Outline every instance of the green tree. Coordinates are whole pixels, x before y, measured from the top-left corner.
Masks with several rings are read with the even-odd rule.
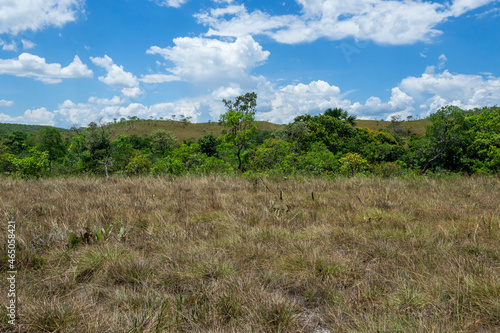
[[[356,126],[356,121],[357,117],[355,115],[351,115],[346,111],[340,108],[328,108],[324,113],[324,115],[330,116],[338,120],[345,121],[352,126]]]
[[[38,137],[38,149],[43,152],[44,151],[48,152],[49,165],[49,169],[52,170],[52,162],[64,156],[66,152],[66,148],[63,141],[61,133],[57,128],[51,127],[46,127],[40,131]]]
[[[21,131],[15,131],[8,135],[7,134],[7,139],[5,143],[6,146],[9,147],[9,151],[14,155],[18,155],[22,153],[28,149],[31,146],[30,141],[30,135],[28,135],[28,133]]]
[[[248,148],[249,141],[257,129],[255,122],[255,115],[257,103],[257,94],[253,92],[237,97],[235,101],[222,99],[228,111],[220,116],[219,123],[228,129],[227,133],[223,136],[225,141],[231,143],[236,147],[238,162],[238,169],[243,172],[242,159],[242,152],[246,151]]]
[[[177,139],[173,133],[168,131],[162,130],[156,130],[152,132],[150,137],[151,139],[152,150],[157,156],[162,157],[164,156],[166,152],[179,145],[179,143]]]
[[[11,162],[14,167],[14,171],[12,175],[19,178],[28,178],[33,177],[38,178],[47,175],[49,170],[49,160],[47,151],[41,152],[35,147],[31,147],[28,151],[26,156],[22,158],[12,158]]]
[[[471,144],[473,140],[473,132],[471,129],[470,123],[466,121],[467,112],[456,106],[446,106],[441,108],[429,117],[432,124],[427,126],[426,135],[419,140],[411,142],[410,148],[415,162],[422,167],[422,172],[426,172],[429,168],[434,167],[443,168],[454,171],[469,171],[466,161],[468,148]]]
[[[205,154],[209,157],[216,156],[217,154],[217,147],[219,143],[216,137],[212,134],[207,134],[199,139],[198,141],[200,152]]]
[[[113,168],[116,170],[125,170],[131,159],[135,154],[134,149],[132,145],[129,140],[129,137],[123,136],[121,135],[111,143],[113,164]]]
[[[103,123],[97,124],[93,121],[84,132],[85,137],[85,141],[86,147],[92,159],[99,165],[103,166],[107,180],[109,180],[109,172],[112,167],[112,154],[113,152],[110,139],[111,135],[107,124]]]

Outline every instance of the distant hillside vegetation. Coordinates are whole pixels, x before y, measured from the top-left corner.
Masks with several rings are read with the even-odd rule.
[[[20,131],[28,133],[36,134],[37,133],[42,129],[46,127],[50,127],[51,126],[35,125],[16,124],[6,123],[0,123],[0,135],[4,134],[8,134],[13,132],[16,131]],[[61,131],[67,131],[67,129],[59,128],[57,128]]]
[[[114,139],[120,135],[128,136],[135,135],[142,137],[149,136],[153,131],[161,129],[172,132],[177,137],[179,141],[188,140],[192,140],[196,141],[200,138],[207,134],[212,134],[215,136],[219,136],[225,128],[216,122],[204,123],[187,123],[179,121],[167,120],[130,120],[128,121],[120,122],[111,124],[110,129],[112,133],[112,139]],[[260,121],[257,122],[259,130],[267,130],[272,131],[283,128],[286,126]]]
[[[430,124],[430,121],[427,117],[426,119],[407,121],[403,121],[396,124],[390,121],[366,120],[356,120],[356,127],[366,127],[373,130],[379,130],[384,129],[391,130],[395,130],[395,127],[399,126],[401,130],[406,131],[410,135],[415,134],[413,135],[422,136],[426,133],[426,126]]]
[[[162,129],[172,132],[181,141],[191,139],[195,141],[207,134],[212,134],[216,136],[220,136],[224,128],[216,122],[200,123],[186,123],[181,121],[165,120],[150,120],[140,119],[114,123],[111,126],[113,139],[121,135],[127,136],[134,135],[142,137],[148,136],[155,130]],[[418,136],[424,135],[426,126],[431,122],[427,119],[421,119],[423,120],[405,121],[395,124],[389,121],[367,120],[356,120],[357,127],[366,127],[373,130],[379,130],[383,129],[394,130],[394,126],[398,126],[402,129]],[[46,126],[38,125],[31,125],[0,123],[0,134],[8,134],[17,131],[35,134]],[[286,126],[263,121],[258,121],[258,130],[267,130],[272,131],[282,129]],[[62,128],[57,128],[70,135],[75,132]]]

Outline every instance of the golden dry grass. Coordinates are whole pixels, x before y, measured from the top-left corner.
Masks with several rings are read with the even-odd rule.
[[[18,332],[329,332],[483,332],[500,330],[500,184],[499,178],[476,177],[388,179],[377,178],[260,180],[249,181],[242,178],[186,177],[175,179],[143,177],[139,178],[114,178],[110,182],[87,178],[51,179],[27,181],[0,179],[1,245],[6,243],[6,222],[12,213],[17,223],[18,261]],[[115,226],[106,240],[68,246],[70,232],[81,234],[106,225]],[[0,290],[6,290],[6,249],[3,245]],[[0,330],[5,331],[10,327],[3,315]],[[122,225],[128,235],[119,239],[118,232]],[[6,292],[1,292],[1,306],[7,305]],[[282,189],[283,201],[278,198]]]
[[[400,123],[401,128],[406,131],[411,135],[421,136],[425,135],[426,131],[426,126],[431,124],[430,120],[428,118],[424,119],[408,121],[405,121]],[[391,130],[391,121],[375,120],[356,120],[357,127],[366,127],[372,130],[380,130],[382,129]]]

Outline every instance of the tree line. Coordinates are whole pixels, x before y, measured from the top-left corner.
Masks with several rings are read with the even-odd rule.
[[[423,136],[406,136],[395,128],[384,130],[374,130],[356,126],[356,117],[339,108],[331,108],[318,115],[301,115],[283,129],[271,132],[257,130],[255,115],[257,104],[257,94],[247,93],[232,100],[222,100],[227,110],[218,121],[225,129],[219,138],[211,134],[205,135],[195,142],[180,142],[173,133],[163,130],[156,130],[145,136],[129,135],[111,139],[112,123],[94,123],[70,136],[63,136],[60,130],[52,127],[43,128],[36,134],[19,131],[0,135],[0,173],[11,177],[22,178],[68,175],[103,175],[108,177],[112,174],[131,175],[147,174],[176,176],[186,174],[206,175],[211,174],[278,175],[287,176],[296,174],[317,176],[352,175],[360,173],[390,176],[406,173],[428,173],[451,172],[471,174],[478,173],[495,174],[500,171],[500,108],[494,107],[471,110],[463,110],[456,106],[445,106],[430,116],[430,122]]]

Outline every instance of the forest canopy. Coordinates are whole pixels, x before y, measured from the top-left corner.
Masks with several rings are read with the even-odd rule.
[[[219,119],[219,124],[223,127],[222,135],[206,134],[196,141],[190,140],[179,141],[174,133],[160,129],[138,135],[113,135],[117,123],[92,123],[85,127],[72,132],[50,127],[39,127],[34,131],[23,131],[22,127],[12,126],[12,130],[0,133],[0,173],[7,176],[19,178],[77,175],[133,175],[144,174],[176,176],[186,174],[206,175],[242,173],[246,175],[259,174],[288,176],[296,174],[317,176],[352,175],[360,173],[386,176],[415,173],[455,172],[469,174],[479,173],[494,174],[500,172],[500,108],[492,107],[470,110],[463,110],[456,106],[446,106],[431,115],[424,135],[419,135],[402,130],[400,119],[395,118],[388,129],[376,130],[358,126],[356,117],[339,108],[330,108],[317,115],[302,115],[295,118],[293,122],[278,130],[257,130],[255,118],[258,96],[254,93],[248,93],[230,101],[223,100],[227,110]],[[147,121],[135,117],[127,122]],[[189,125],[189,119],[182,122],[182,126]]]

